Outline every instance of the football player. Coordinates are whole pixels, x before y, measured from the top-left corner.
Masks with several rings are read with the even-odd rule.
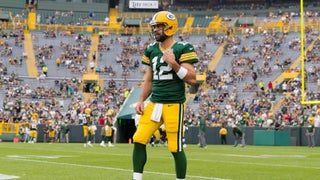
[[[106,124],[103,128],[104,135],[101,144],[100,142],[100,146],[105,147],[105,142],[108,142],[108,147],[114,147],[114,145],[112,143],[113,126],[113,123],[112,114],[108,113],[107,115],[107,119]]]
[[[30,129],[30,143],[33,143],[37,142],[37,128],[38,124],[36,120],[32,120],[31,126]]]
[[[94,142],[95,135],[97,128],[95,124],[93,123],[95,122],[90,122],[90,126],[88,128],[88,140],[87,145],[91,147],[93,147],[92,143]]]
[[[82,126],[83,128],[83,135],[84,147],[87,147],[88,139],[89,130],[87,129],[89,129],[86,121],[85,124],[84,122]]]
[[[137,114],[141,116],[135,133],[133,137],[134,146],[133,153],[133,180],[141,180],[145,164],[147,160],[146,144],[153,133],[163,124],[166,128],[166,132],[168,143],[168,149],[172,154],[174,158],[176,175],[177,180],[186,179],[187,160],[183,148],[182,140],[183,136],[183,131],[184,103],[186,99],[185,92],[185,83],[192,85],[196,85],[196,72],[193,64],[199,62],[194,46],[187,42],[176,42],[173,36],[178,31],[178,20],[174,14],[168,11],[161,11],[154,14],[150,22],[152,33],[156,41],[148,45],[145,50],[142,59],[142,64],[147,65],[144,81],[141,94],[139,100],[135,109]],[[151,95],[150,100],[144,108],[144,101]]]

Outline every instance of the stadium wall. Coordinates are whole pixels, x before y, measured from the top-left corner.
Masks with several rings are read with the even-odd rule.
[[[245,140],[247,145],[280,145],[287,146],[285,145],[294,146],[307,146],[308,142],[305,135],[306,127],[286,127],[281,131],[276,132],[273,130],[260,127],[245,127]],[[208,144],[220,144],[219,131],[221,127],[206,127],[206,140]],[[186,144],[198,144],[198,139],[199,127],[190,127],[186,133]],[[227,143],[232,145],[234,142],[234,137],[232,133],[232,128],[228,126]],[[320,138],[320,128],[316,128],[316,132],[315,137],[316,145],[319,146],[320,144],[318,141]],[[266,131],[263,135],[265,137],[261,137],[261,134],[258,134],[257,131]],[[287,137],[287,139],[283,139]]]
[[[307,146],[308,142],[305,133],[307,127],[286,127],[281,131],[276,132],[273,130],[260,127],[245,127],[245,140],[247,145],[263,145],[296,146]],[[70,129],[70,143],[83,143],[83,130],[82,125],[69,125]],[[207,144],[220,144],[220,140],[219,133],[220,127],[206,127],[206,138]],[[199,127],[189,127],[185,133],[186,143],[189,144],[198,144],[199,140],[198,139]],[[129,139],[128,134],[123,130],[118,129],[118,132],[115,138],[117,143],[128,143]],[[228,126],[227,144],[232,145],[234,142],[234,138],[232,132],[232,128]],[[44,124],[39,124],[38,129],[38,133],[37,142],[43,142],[43,130]],[[4,141],[12,141],[16,134],[11,134],[10,137],[4,131],[0,137]],[[97,126],[97,129],[95,137],[95,142],[100,144],[101,140],[101,126]],[[316,128],[315,138],[316,146],[320,146],[320,128]],[[264,137],[260,136],[262,131]],[[276,135],[280,133],[280,137]],[[261,132],[258,134],[257,131]]]

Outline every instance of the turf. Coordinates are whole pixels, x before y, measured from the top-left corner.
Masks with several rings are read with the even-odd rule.
[[[116,146],[111,148],[103,148],[96,144],[91,148],[78,143],[64,144],[52,144],[34,143],[36,144],[2,142],[0,145],[0,179],[4,179],[4,175],[19,176],[19,179],[32,180],[79,180],[86,179],[98,180],[102,179],[113,180],[127,180],[132,179],[132,144],[116,144]],[[320,173],[320,148],[316,148],[283,146],[247,146],[244,148],[227,145],[209,145],[206,149],[200,148],[195,145],[189,145],[185,150],[188,160],[187,180],[206,179],[233,179],[242,180],[255,179],[263,180],[298,179],[319,179]],[[154,147],[148,146],[148,160],[145,167],[144,180],[164,180],[175,179],[175,175],[173,159],[166,147]]]

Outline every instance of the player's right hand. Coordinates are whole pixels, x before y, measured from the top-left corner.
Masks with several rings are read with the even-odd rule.
[[[144,111],[144,102],[138,102],[135,108],[136,112],[138,115],[142,115]]]

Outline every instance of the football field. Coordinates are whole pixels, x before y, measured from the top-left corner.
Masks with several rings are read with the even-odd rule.
[[[22,143],[0,142],[0,179],[46,180],[118,180],[130,180],[132,177],[132,144],[117,144],[111,148],[103,148],[96,144],[92,148],[86,147],[79,143],[61,144],[50,144],[36,143],[34,144]],[[207,179],[227,180],[246,180],[250,179],[255,180],[280,180],[320,179],[320,147],[314,148],[285,146],[247,146],[244,148],[227,145],[210,145],[205,149],[200,148],[196,145],[189,145],[185,150],[188,161],[187,180]],[[145,167],[144,180],[174,180],[175,176],[174,165],[172,155],[168,152],[167,147],[154,147],[148,146],[148,160]]]

